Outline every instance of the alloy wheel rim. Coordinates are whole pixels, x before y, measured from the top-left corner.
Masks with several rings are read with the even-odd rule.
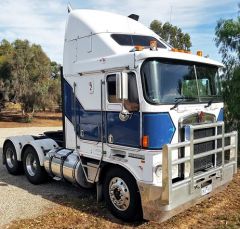
[[[129,189],[126,183],[122,179],[118,177],[113,177],[115,178],[112,178],[109,184],[109,193],[110,199],[112,203],[118,210],[123,211],[127,210],[130,204],[130,194]]]
[[[35,176],[37,169],[37,163],[35,158],[32,154],[28,154],[26,160],[26,167],[27,171],[30,176]]]

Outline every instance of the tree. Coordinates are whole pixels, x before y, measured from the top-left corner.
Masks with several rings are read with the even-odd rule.
[[[57,68],[60,66],[55,62],[51,62],[47,55],[45,54],[40,45],[32,44],[27,40],[17,40],[12,43],[2,39],[0,46],[0,103],[4,103],[4,101],[10,100],[21,104],[23,115],[25,112],[33,112],[37,109],[42,109],[44,110],[58,104],[60,93],[60,79]]]
[[[10,57],[11,59],[12,48],[11,44],[6,40],[4,38],[0,44],[0,110],[4,107],[4,103],[5,101],[9,101],[9,99],[11,91],[11,83],[9,79],[10,79],[11,71],[11,67],[9,63]]]
[[[157,20],[153,20],[150,25],[150,29],[151,29],[163,39],[175,48],[187,50],[190,50],[191,45],[192,47],[190,36],[188,33],[183,33],[181,29],[176,26],[174,26],[168,22],[167,22],[163,24],[159,21]]]
[[[222,55],[223,61],[228,64],[234,64],[238,61],[240,60],[240,18],[239,16],[236,20],[230,19],[226,20],[220,19],[217,23],[217,25],[215,31],[216,39],[215,37],[216,44],[219,49],[219,51]]]
[[[222,77],[223,85],[223,95],[225,103],[225,119],[227,126],[228,130],[236,129],[240,130],[240,99],[239,95],[240,87],[240,16],[235,19],[229,19],[225,20],[221,19],[217,22],[217,25],[215,29],[215,36],[216,34],[215,40],[216,44],[219,49],[219,53],[221,53],[223,62],[225,66],[224,69],[224,73]]]

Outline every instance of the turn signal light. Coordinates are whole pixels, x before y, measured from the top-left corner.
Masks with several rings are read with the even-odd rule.
[[[146,136],[143,136],[142,140],[142,144],[143,148],[148,148],[149,146],[149,137],[145,135]]]

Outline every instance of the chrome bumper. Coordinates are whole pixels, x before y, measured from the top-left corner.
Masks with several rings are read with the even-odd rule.
[[[193,139],[194,134],[193,133],[195,129],[210,128],[217,128],[221,126],[224,131],[224,125],[222,122],[207,124],[196,126],[190,126],[190,141],[175,144],[165,145],[163,149],[162,168],[162,187],[147,184],[143,182],[138,182],[138,185],[141,197],[144,219],[161,222],[166,220],[205,198],[209,197],[210,195],[222,190],[233,178],[233,174],[237,172],[237,132],[235,132],[224,134],[223,130],[221,135],[216,134],[210,137],[197,139]],[[217,154],[221,153],[222,159],[221,165],[217,165],[216,161],[214,166],[206,171],[196,174],[194,172],[194,160],[198,158],[204,157],[215,154],[215,159]],[[182,180],[174,183],[172,181],[172,167],[178,165],[187,163],[190,165],[189,175]],[[194,152],[194,144],[215,140],[216,142],[218,139],[222,139],[222,146],[217,149],[217,143],[215,149],[195,155]],[[177,160],[172,160],[172,152],[184,147],[184,148],[188,148],[189,155]],[[230,150],[232,155],[231,160],[226,161],[225,156],[225,151]],[[226,137],[230,138],[230,144],[226,146],[224,145]]]

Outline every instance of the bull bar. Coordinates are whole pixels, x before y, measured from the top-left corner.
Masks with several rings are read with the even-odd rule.
[[[166,220],[176,214],[182,211],[196,203],[208,197],[212,194],[222,190],[233,178],[233,174],[237,172],[238,135],[237,130],[230,133],[224,133],[224,122],[217,122],[199,125],[189,125],[190,140],[174,144],[170,144],[164,145],[162,153],[162,187],[138,182],[139,189],[141,194],[143,211],[144,218],[150,220],[161,222]],[[197,173],[194,172],[194,160],[205,157],[211,155],[215,155],[215,160],[212,167],[203,172]],[[189,171],[189,176],[185,177],[179,181],[173,183],[173,166],[177,166],[186,163],[190,166]],[[211,141],[215,141],[215,146],[213,150],[196,154],[194,154],[194,145],[201,143],[208,142]],[[194,131],[205,128],[215,128],[215,135],[209,137],[205,137],[194,139]],[[189,155],[177,159],[173,159],[173,152],[181,148],[188,149]],[[231,158],[228,160],[225,159],[225,152],[230,150]],[[216,159],[219,152],[221,155],[221,164],[217,163]],[[230,138],[230,144],[225,145],[226,138]],[[217,141],[221,139],[221,147],[217,147]],[[222,129],[221,134],[218,134],[217,127]]]

